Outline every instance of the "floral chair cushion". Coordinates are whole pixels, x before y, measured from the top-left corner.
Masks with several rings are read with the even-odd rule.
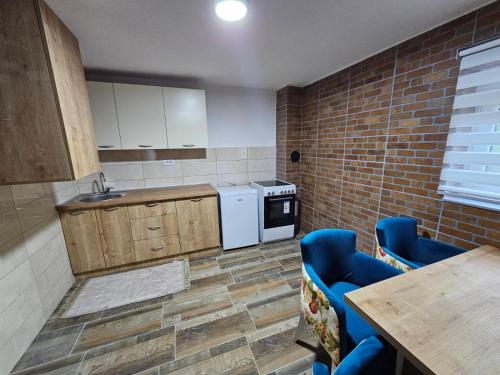
[[[301,310],[305,320],[320,340],[321,344],[331,357],[333,365],[337,366],[340,362],[340,349],[339,324],[337,315],[324,294],[311,279],[302,265],[301,305]]]
[[[390,254],[386,253],[382,247],[379,243],[377,236],[376,237],[376,259],[378,259],[382,261],[403,272],[408,272],[413,270],[413,268],[390,255]]]

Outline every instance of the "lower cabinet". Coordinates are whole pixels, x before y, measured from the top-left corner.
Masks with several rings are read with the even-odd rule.
[[[220,245],[217,197],[204,197],[167,202],[154,202],[135,205],[110,207],[75,211],[64,211],[60,215],[69,255],[74,274],[107,269],[142,262],[208,249],[212,249]]]
[[[113,267],[136,262],[131,232],[127,207],[111,207],[96,210],[97,219],[99,227],[101,241],[106,267]]]
[[[176,205],[178,221],[181,250],[182,253],[216,247],[220,245],[218,212],[217,197],[207,197],[205,198],[198,198],[176,201]]]
[[[104,268],[106,267],[102,249],[95,210],[83,210],[81,211],[72,211],[66,212],[61,215],[61,221],[71,265],[74,273],[76,274]]]

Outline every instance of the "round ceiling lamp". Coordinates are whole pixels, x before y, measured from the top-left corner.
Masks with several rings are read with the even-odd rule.
[[[215,11],[218,17],[225,21],[233,22],[238,21],[242,19],[246,16],[247,12],[247,0],[217,0],[215,3]]]

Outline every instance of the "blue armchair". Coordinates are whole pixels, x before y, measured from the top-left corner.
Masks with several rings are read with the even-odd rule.
[[[333,371],[333,375],[385,375],[394,373],[395,363],[395,350],[376,336],[372,336],[361,342],[350,354],[345,357],[337,368]],[[328,366],[320,362],[313,362],[313,375],[330,375],[330,370]]]
[[[323,229],[307,234],[300,243],[303,263],[303,277],[301,291],[301,304],[302,316],[319,338],[322,345],[331,357],[333,362],[336,366],[359,344],[364,340],[376,334],[375,330],[362,318],[348,306],[344,303],[343,294],[402,273],[400,271],[378,260],[357,251],[355,247],[356,235],[353,231],[338,229]]]
[[[466,250],[448,244],[433,240],[417,235],[417,222],[415,218],[401,217],[389,217],[379,221],[376,226],[377,243],[376,258],[381,260],[405,272],[425,266],[462,253]]]

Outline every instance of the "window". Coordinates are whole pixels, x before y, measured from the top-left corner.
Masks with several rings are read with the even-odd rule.
[[[495,40],[460,52],[461,62],[449,132],[440,180],[439,191],[445,201],[500,211],[500,40]]]

